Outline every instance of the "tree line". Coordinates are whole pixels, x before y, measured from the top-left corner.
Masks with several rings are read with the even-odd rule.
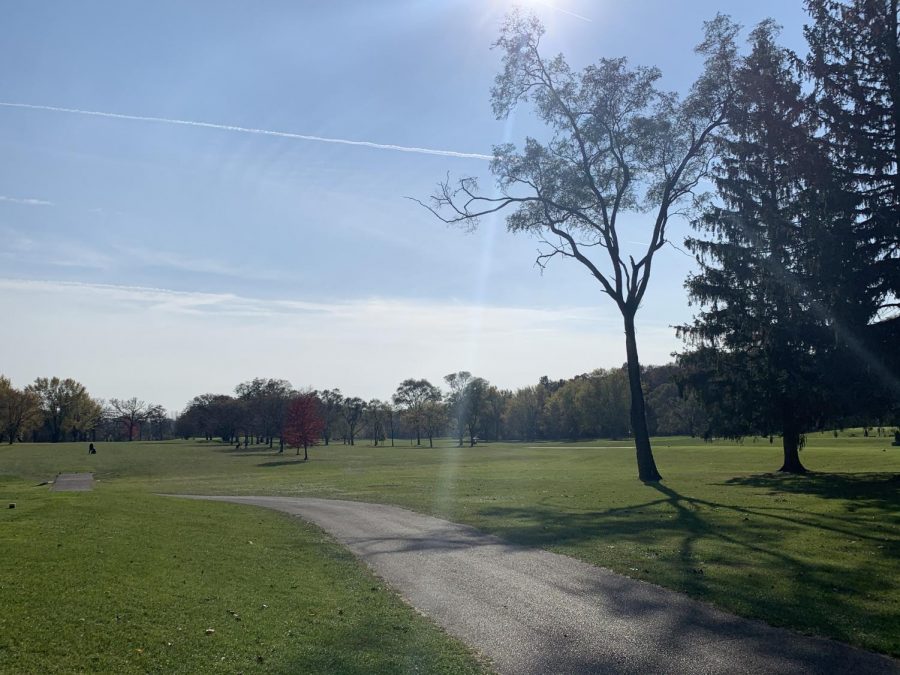
[[[71,378],[39,377],[31,384],[21,389],[13,387],[9,379],[0,374],[0,442],[11,444],[17,441],[43,442],[117,440],[162,440],[172,437],[174,423],[161,405],[149,404],[136,398],[103,400],[91,397],[84,385]]]
[[[550,440],[625,439],[634,437],[628,412],[630,398],[627,364],[619,368],[599,369],[567,379],[540,378],[534,385],[506,390],[464,370],[445,376],[443,389],[424,379],[403,379],[389,400],[365,399],[343,394],[339,389],[297,390],[285,379],[256,378],[236,386],[233,394],[205,394],[194,397],[174,419],[167,417],[162,406],[148,404],[136,398],[103,400],[92,398],[84,386],[72,379],[40,378],[23,389],[15,389],[7,378],[0,376],[0,442],[110,441],[187,439],[200,438],[234,445],[299,448],[337,442],[353,446],[361,440],[370,445],[404,444],[433,447],[435,438],[451,436],[459,446],[473,446],[482,441],[545,441]],[[708,407],[689,385],[695,373],[679,363],[643,367],[642,377],[650,433],[655,436],[691,436],[709,439],[720,436],[716,407]],[[891,420],[879,415],[861,414],[832,420],[832,426],[884,427]]]
[[[175,433],[184,439],[195,437],[243,446],[298,447],[337,442],[354,446],[361,438],[371,445],[406,443],[432,447],[436,437],[452,436],[459,445],[475,446],[479,441],[608,438],[629,438],[632,434],[628,412],[629,397],[627,368],[601,369],[569,379],[553,380],[545,376],[534,385],[513,390],[503,389],[465,370],[445,375],[442,388],[425,379],[403,379],[389,400],[370,399],[346,395],[338,389],[296,391],[287,380],[259,378],[236,385],[234,394],[205,394],[194,397],[175,421]],[[707,432],[705,416],[696,397],[681,393],[676,378],[678,366],[672,365],[645,368],[650,428],[654,435],[701,435]],[[291,443],[291,426],[306,426],[310,420],[320,420],[316,439],[304,432],[300,444]],[[291,414],[291,406],[303,401],[304,411]]]

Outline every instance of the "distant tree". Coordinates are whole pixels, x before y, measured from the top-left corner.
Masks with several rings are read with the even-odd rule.
[[[561,55],[548,60],[539,49],[544,29],[538,20],[514,12],[507,20],[495,45],[502,50],[504,70],[497,77],[491,94],[496,117],[505,118],[522,102],[528,101],[552,133],[549,142],[528,138],[521,153],[511,144],[495,146],[491,170],[497,180],[497,196],[480,196],[475,178],[441,183],[429,208],[444,221],[474,227],[480,218],[508,208],[507,224],[509,231],[533,233],[547,248],[537,259],[542,266],[555,256],[578,260],[616,305],[623,317],[631,397],[631,415],[639,477],[644,482],[661,480],[652,453],[647,427],[634,320],[645,293],[656,253],[666,245],[668,218],[688,199],[705,176],[710,161],[712,134],[725,123],[724,111],[731,94],[731,77],[736,53],[734,38],[738,28],[722,15],[706,24],[706,39],[696,50],[706,57],[706,68],[684,101],[657,87],[661,72],[655,68],[630,68],[624,58],[602,60],[575,74]],[[619,214],[625,212],[650,213],[646,248],[636,257],[627,254],[620,235]]]
[[[284,440],[289,446],[297,448],[297,456],[302,445],[304,452],[304,461],[308,460],[308,447],[318,445],[324,426],[324,421],[320,415],[319,403],[314,393],[304,393],[291,400],[287,412],[283,435]]]
[[[475,441],[485,410],[489,384],[485,379],[473,376],[467,371],[448,374],[444,379],[450,388],[448,404],[455,420],[458,445],[462,448],[464,435],[468,432],[471,447],[475,446]]]
[[[176,420],[176,430],[179,436],[186,439],[197,436],[201,436],[207,441],[212,440],[214,423],[213,418],[212,403],[216,395],[210,394],[203,394],[194,397],[185,407]]]
[[[372,399],[366,404],[364,415],[365,421],[373,439],[373,443],[376,447],[380,441],[385,441],[387,434],[387,429],[391,412],[390,404],[377,399]]]
[[[485,394],[485,409],[482,422],[483,426],[483,430],[482,434],[487,438],[497,441],[503,439],[503,416],[508,402],[512,395],[511,391],[505,390],[501,390],[491,384],[488,388]]]
[[[770,20],[758,25],[751,35],[752,50],[737,73],[737,94],[729,113],[729,130],[721,139],[721,160],[714,179],[723,205],[710,208],[696,226],[710,235],[710,239],[690,238],[685,245],[696,254],[701,271],[688,279],[687,285],[691,298],[702,306],[693,323],[682,330],[696,350],[682,357],[682,364],[692,376],[688,379],[712,412],[712,420],[722,436],[781,433],[784,457],[780,472],[805,473],[799,454],[805,431],[817,425],[826,406],[817,360],[835,342],[821,316],[813,311],[818,300],[809,283],[810,219],[818,216],[819,191],[814,172],[827,164],[814,140],[816,124],[807,113],[795,55],[776,44],[777,28]]]
[[[361,398],[355,397],[350,398],[345,398],[342,403],[341,412],[347,431],[350,445],[354,445],[356,430],[363,417],[366,407],[366,403]]]
[[[599,410],[597,431],[591,435],[607,438],[616,439],[625,438],[633,432],[630,422],[629,409],[629,381],[627,367],[615,369],[594,371],[589,378],[588,401]]]
[[[466,426],[469,435],[470,447],[474,447],[477,438],[488,407],[488,395],[490,386],[486,379],[475,377],[469,384],[466,391]]]
[[[128,441],[133,441],[135,430],[139,430],[141,425],[146,421],[153,406],[146,403],[142,400],[133,397],[129,399],[120,399],[114,398],[110,399],[109,404],[112,410],[112,416],[120,421],[126,430]]]
[[[423,406],[423,429],[428,439],[430,448],[433,448],[433,441],[435,437],[441,435],[446,427],[448,422],[448,410],[446,405],[443,401],[437,400],[429,401]]]
[[[449,374],[443,377],[449,388],[446,399],[448,410],[453,421],[456,435],[458,439],[458,446],[462,447],[465,433],[467,412],[467,404],[466,391],[473,378],[472,374],[467,371],[460,371]]]
[[[244,425],[245,410],[240,400],[227,395],[215,394],[204,394],[195,397],[186,407],[175,424],[180,436],[185,437],[200,435],[207,440],[212,440],[217,436],[227,443],[234,443],[238,438],[239,429]]]
[[[168,417],[166,410],[162,405],[156,404],[150,406],[146,418],[150,440],[164,440],[167,433],[171,433],[171,421]]]
[[[88,396],[76,398],[66,422],[72,441],[95,440],[95,432],[103,417],[103,403]]]
[[[410,378],[401,382],[393,397],[393,402],[402,407],[405,415],[410,425],[415,431],[417,445],[421,445],[421,431],[423,424],[424,409],[428,402],[439,400],[441,396],[440,390],[425,379],[414,379]]]
[[[262,439],[269,447],[273,446],[274,437],[278,436],[280,440],[289,402],[293,394],[292,385],[287,380],[277,379],[257,378],[237,385],[235,392],[239,399],[246,404],[245,433]]]
[[[547,435],[554,438],[576,439],[587,435],[588,429],[596,426],[596,410],[591,410],[595,419],[585,425],[581,417],[583,395],[589,385],[584,379],[568,381],[550,396],[545,405],[544,409]]]
[[[384,405],[385,424],[386,430],[391,442],[391,447],[395,447],[395,437],[398,421],[398,417],[397,406],[391,402],[385,402]]]
[[[28,389],[20,390],[13,387],[9,379],[0,375],[0,442],[4,439],[11,444],[23,437],[40,423],[40,400],[36,393]]]
[[[328,445],[336,427],[341,420],[343,407],[344,398],[339,389],[326,390],[328,389],[317,392],[317,396],[320,402],[321,414],[325,424],[323,432],[324,441],[326,446]]]
[[[38,378],[27,389],[40,399],[43,422],[47,430],[47,434],[52,442],[63,441],[66,431],[72,431],[74,437],[91,429],[99,422],[100,408],[89,396],[84,385],[70,378],[62,379],[55,377],[51,378]]]
[[[678,384],[674,382],[662,382],[648,394],[648,405],[655,435],[664,436],[682,435],[699,436],[704,435],[709,426],[702,405],[694,392],[687,391],[683,392],[679,390]]]
[[[506,428],[511,438],[529,441],[537,440],[543,432],[543,414],[546,394],[543,388],[536,386],[521,388],[515,392],[507,405],[504,415]]]

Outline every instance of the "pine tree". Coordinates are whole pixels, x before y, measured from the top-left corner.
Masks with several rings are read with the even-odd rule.
[[[888,370],[898,368],[896,344],[900,339],[900,176],[897,165],[900,154],[900,34],[898,30],[898,0],[807,0],[806,7],[813,21],[805,32],[810,49],[807,69],[815,85],[813,99],[822,139],[827,148],[832,184],[827,196],[829,215],[821,220],[817,237],[822,299],[833,319],[836,338],[849,358],[840,359],[830,370],[848,385],[858,409],[861,404],[871,410],[879,403],[864,394],[880,382],[883,398],[900,400],[900,380]]]
[[[715,179],[720,204],[708,209],[694,226],[710,238],[691,238],[685,243],[697,258],[701,270],[685,282],[692,300],[701,306],[692,324],[681,331],[697,350],[680,358],[691,374],[689,378],[713,413],[714,428],[720,435],[736,437],[752,433],[781,434],[785,459],[780,471],[805,473],[799,454],[804,432],[819,424],[823,401],[817,361],[829,342],[827,323],[819,312],[809,262],[811,219],[818,218],[820,207],[818,177],[822,159],[804,99],[796,55],[776,44],[778,29],[771,21],[764,21],[750,35],[752,50],[744,61],[737,78],[737,94],[729,114],[728,130],[719,137],[719,161]]]

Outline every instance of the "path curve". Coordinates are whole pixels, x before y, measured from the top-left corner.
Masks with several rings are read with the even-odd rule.
[[[630,578],[555,553],[514,545],[469,527],[387,505],[313,498],[204,496],[179,496],[254,505],[290,513],[321,527],[369,565],[408,602],[466,644],[487,656],[500,673],[531,674],[562,673],[797,673],[900,673],[899,662],[826,639],[809,637],[731,615],[676,592]]]

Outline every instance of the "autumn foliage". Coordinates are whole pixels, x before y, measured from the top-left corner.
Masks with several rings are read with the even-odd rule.
[[[288,409],[283,438],[289,446],[296,447],[298,456],[300,447],[304,448],[304,459],[308,459],[307,447],[317,445],[324,431],[325,423],[319,412],[319,402],[314,394],[304,394],[291,401]]]

